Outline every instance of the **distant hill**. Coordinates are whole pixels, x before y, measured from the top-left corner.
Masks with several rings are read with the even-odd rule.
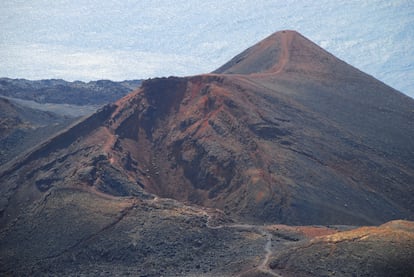
[[[86,83],[78,81],[74,82],[53,79],[47,80],[32,81],[21,79],[0,78],[0,147],[0,165],[27,151],[32,147],[66,127],[80,117],[92,114],[98,107],[115,101],[137,88],[140,84],[141,80],[136,80],[117,82],[106,80],[93,81]]]
[[[66,127],[76,119],[75,117],[66,116],[51,112],[44,111],[17,104],[11,100],[0,97],[0,166],[27,151],[32,147]]]
[[[32,81],[23,79],[0,78],[0,95],[16,98],[35,101],[39,103],[54,103],[63,104],[86,105],[100,105],[113,102],[126,95],[126,94],[139,87],[141,80],[134,80],[117,82],[106,80],[91,81],[86,83],[81,81],[69,82],[57,79]]]

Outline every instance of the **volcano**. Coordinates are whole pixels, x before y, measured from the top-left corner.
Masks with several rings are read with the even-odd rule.
[[[149,79],[143,82],[141,87],[115,103],[106,106],[90,117],[49,139],[24,157],[17,159],[1,172],[1,224],[4,228],[2,242],[8,240],[6,249],[12,249],[25,233],[31,233],[29,240],[43,241],[40,247],[24,243],[13,253],[2,251],[3,265],[9,273],[11,260],[19,260],[22,268],[58,272],[69,261],[78,266],[91,257],[105,263],[123,260],[121,271],[129,267],[124,263],[137,263],[183,275],[193,272],[232,275],[236,272],[214,272],[213,268],[227,268],[212,258],[223,249],[222,241],[243,243],[261,240],[258,234],[267,238],[273,234],[259,226],[266,224],[313,225],[378,225],[394,219],[414,219],[414,100],[393,89],[333,56],[295,31],[281,31],[272,35],[238,55],[212,73],[181,78],[175,77]],[[169,271],[177,261],[172,258],[162,265],[159,258],[175,254],[178,260],[189,243],[196,253],[187,264],[202,260],[202,264],[182,272]],[[253,257],[261,252],[253,247],[249,253],[227,251],[223,263],[237,254],[243,262],[233,265],[241,272],[250,272],[245,267],[255,263]],[[175,250],[177,245],[154,251],[154,231],[161,241],[169,236],[167,230],[174,234],[182,250]],[[107,246],[111,251],[105,253],[105,242],[126,243],[123,238],[116,238],[117,227],[135,241],[129,250]],[[239,228],[257,235],[242,238],[227,230],[219,240],[215,233],[225,229]],[[129,256],[134,247],[146,253],[138,262]],[[39,257],[26,264],[31,252],[38,249]],[[277,274],[264,268],[266,260],[258,267],[262,274]],[[196,238],[191,230],[205,235]],[[102,264],[87,270],[103,269]],[[44,245],[56,244],[46,251]],[[212,244],[205,248],[206,237]],[[227,222],[242,222],[246,225],[231,224]],[[191,243],[182,236],[192,237]],[[277,270],[276,260],[271,267]],[[217,221],[214,229],[212,219]]]

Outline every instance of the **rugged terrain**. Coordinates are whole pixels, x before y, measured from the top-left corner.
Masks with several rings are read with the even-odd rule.
[[[70,104],[77,105],[101,105],[113,102],[124,96],[128,93],[140,86],[141,80],[130,80],[119,82],[115,82],[108,80],[91,81],[87,83],[81,81],[69,82],[60,79],[40,80],[35,81],[20,79],[0,78],[0,95],[27,100],[31,100],[40,103]]]
[[[164,276],[278,276],[339,275],[403,276],[412,271],[413,245],[413,223],[409,221],[394,221],[378,227],[349,227],[364,225],[379,225],[392,220],[403,219],[412,220],[414,215],[414,127],[413,100],[336,58],[294,31],[282,31],[274,34],[239,55],[213,73],[182,78],[158,78],[145,81],[139,89],[44,142],[28,154],[1,168],[0,268],[4,274],[26,275],[61,274]]]
[[[7,162],[23,153],[44,140],[62,130],[83,116],[92,114],[101,106],[117,100],[138,87],[141,81],[137,80],[132,81],[114,82],[105,80],[93,81],[88,83],[80,82],[67,82],[63,80],[48,80],[32,81],[21,79],[0,78],[0,113],[1,117],[0,136],[0,165]]]
[[[21,105],[11,100],[0,97],[0,165],[10,161],[20,154],[25,152],[32,147],[63,129],[76,120],[76,117],[67,116],[40,110]]]

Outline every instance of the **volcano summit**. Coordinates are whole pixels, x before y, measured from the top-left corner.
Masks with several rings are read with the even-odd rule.
[[[133,274],[147,276],[234,276],[302,276],[327,274],[337,269],[340,259],[349,259],[351,264],[343,268],[342,275],[358,274],[403,273],[413,270],[407,259],[414,259],[414,243],[413,222],[395,221],[369,230],[346,227],[317,227],[313,225],[377,225],[396,219],[414,220],[414,100],[336,58],[295,31],[282,31],[274,34],[243,52],[212,73],[182,78],[172,77],[146,80],[140,88],[113,104],[108,105],[90,117],[60,133],[1,170],[1,272],[22,275],[33,273]],[[297,264],[288,258],[312,254],[300,248],[309,245],[323,254],[333,242],[345,247],[329,256],[329,262],[318,268],[318,261]],[[380,269],[375,258],[382,260],[400,259]],[[360,262],[367,263],[364,269],[354,265]],[[348,258],[355,250],[359,258]],[[292,227],[281,224],[314,226]],[[380,247],[376,242],[379,237],[383,241]]]

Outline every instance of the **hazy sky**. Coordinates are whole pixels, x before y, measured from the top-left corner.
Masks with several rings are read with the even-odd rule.
[[[83,1],[75,0],[31,0],[19,1],[3,0],[0,9],[0,77],[36,79],[61,78],[68,80],[90,80],[103,79],[122,80],[174,75],[178,76],[199,74],[212,71],[241,51],[276,31],[284,29],[294,29],[342,59],[405,93],[414,97],[414,0],[381,1],[377,0],[357,1],[346,0],[342,1],[329,0],[261,1],[242,0],[224,1],[206,0],[202,1],[160,0],[124,1],[100,0]]]

